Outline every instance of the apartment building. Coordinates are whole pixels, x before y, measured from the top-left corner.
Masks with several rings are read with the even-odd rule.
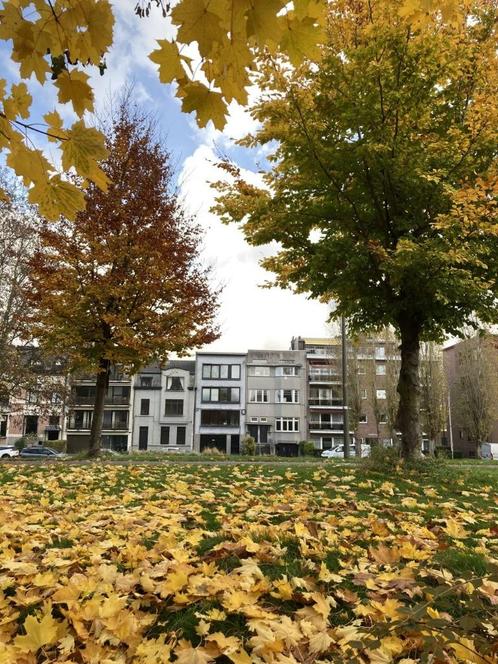
[[[117,451],[126,451],[131,445],[133,403],[132,378],[124,373],[119,366],[113,365],[110,372],[109,384],[104,403],[104,413],[101,444],[102,448]],[[72,376],[71,383],[70,404],[67,428],[67,451],[73,453],[88,450],[92,422],[96,388],[96,380],[95,375]]]
[[[33,377],[29,382],[29,388],[23,388],[15,391],[8,400],[0,404],[0,444],[12,445],[19,439],[26,436],[45,442],[53,441],[65,438],[65,407],[67,378],[65,372],[65,366],[62,358],[41,356],[38,349],[34,347],[25,347],[19,350],[23,357],[22,361],[29,365],[29,370]]]
[[[224,354],[204,352],[196,354],[194,427],[194,448],[197,452],[213,446],[228,454],[238,454],[240,450],[240,442],[245,433],[246,397],[246,353],[230,353]]]
[[[396,384],[389,383],[389,378],[398,372],[399,355],[394,341],[365,337],[348,342],[347,372],[348,388],[348,406],[350,414],[349,433],[350,437],[369,444],[389,444],[392,438],[390,414],[394,407],[391,401],[394,396],[392,391]],[[291,349],[304,351],[306,359],[306,370],[308,382],[307,417],[306,439],[313,441],[317,449],[329,449],[344,442],[344,411],[342,395],[342,347],[340,338],[312,338],[294,337],[291,342]],[[351,416],[356,411],[357,421]]]
[[[443,350],[445,372],[448,390],[448,444],[455,458],[476,458],[480,452],[475,440],[479,431],[480,442],[492,443],[493,447],[498,446],[498,361],[498,335],[487,334],[463,340],[452,344]]]
[[[133,432],[130,450],[178,452],[191,452],[193,448],[193,426],[195,399],[194,383],[195,373],[195,360],[172,360],[162,367],[157,363],[151,364],[134,377],[133,386],[134,395],[133,406]]]
[[[248,350],[246,364],[247,379],[246,432],[256,440],[258,452],[290,456],[295,456],[299,453],[298,443],[306,437],[306,410],[307,394],[306,357],[304,351],[268,351]]]

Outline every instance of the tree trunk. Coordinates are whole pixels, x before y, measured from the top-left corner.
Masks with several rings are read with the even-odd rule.
[[[108,390],[110,370],[110,361],[106,359],[101,359],[99,363],[100,369],[97,375],[95,400],[89,444],[88,457],[95,457],[99,455],[101,447],[101,435],[103,422],[105,398]]]
[[[421,442],[420,421],[420,393],[419,372],[420,350],[420,328],[410,320],[400,322],[401,352],[401,361],[399,379],[397,389],[399,396],[399,404],[397,420],[398,429],[401,433],[401,457],[406,460],[413,459],[419,455]]]

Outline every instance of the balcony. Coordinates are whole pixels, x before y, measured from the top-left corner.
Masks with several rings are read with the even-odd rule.
[[[309,421],[309,428],[310,432],[324,432],[322,431],[331,432],[337,432],[339,433],[344,431],[344,423],[327,422],[313,421]]]
[[[340,383],[341,381],[339,374],[328,373],[326,374],[321,374],[309,373],[309,381],[313,383],[330,383],[328,382]]]
[[[93,406],[95,402],[95,396],[89,396],[73,395],[71,399],[71,404],[75,406],[80,406],[89,405]],[[122,397],[124,396],[106,396],[104,403],[107,405],[130,405],[130,396]]]
[[[309,406],[313,408],[313,407],[318,408],[325,408],[342,407],[342,399],[333,399],[335,398],[330,399],[310,398],[309,401]]]
[[[115,423],[108,425],[104,424],[101,431],[128,431],[128,423]],[[69,432],[70,431],[89,431],[92,425],[86,422],[80,423],[70,422],[67,428]]]

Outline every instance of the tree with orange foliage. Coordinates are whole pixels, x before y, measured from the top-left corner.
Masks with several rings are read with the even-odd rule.
[[[41,234],[41,247],[31,262],[32,273],[27,291],[32,307],[28,322],[31,330],[44,348],[66,354],[72,371],[91,371],[97,373],[97,385],[89,449],[89,456],[99,454],[105,396],[107,391],[111,365],[118,364],[132,372],[153,359],[164,361],[170,353],[183,354],[188,350],[213,341],[218,335],[214,322],[217,305],[217,293],[209,286],[209,271],[201,266],[199,252],[202,236],[199,226],[185,214],[174,191],[170,157],[156,137],[154,123],[125,98],[106,130],[106,145],[109,155],[100,165],[112,184],[105,193],[90,181],[85,191],[86,209],[77,215],[75,221],[62,218],[46,225]]]

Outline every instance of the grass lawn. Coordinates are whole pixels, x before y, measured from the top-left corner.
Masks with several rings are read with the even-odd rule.
[[[498,662],[498,473],[479,465],[466,470],[448,466],[424,474],[415,472],[392,476],[365,470],[361,465],[280,466],[118,465],[98,464],[83,465],[0,465],[0,664],[78,663],[195,664],[231,662],[235,664],[313,662],[403,663]]]

